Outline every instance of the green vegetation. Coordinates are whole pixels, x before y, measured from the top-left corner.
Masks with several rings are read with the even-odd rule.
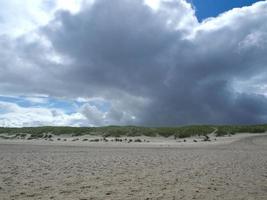
[[[247,126],[219,126],[215,127],[219,130],[216,131],[216,135],[218,136],[229,135],[233,135],[237,133],[263,133],[267,131],[267,125],[249,125],[251,126],[245,125]]]
[[[188,127],[183,127],[179,128],[175,134],[175,138],[184,138],[194,136],[196,135],[201,136],[205,136],[211,133],[216,130],[216,128],[211,126],[186,126]]]
[[[133,137],[142,136],[142,135],[151,137],[160,136],[167,137],[174,136],[174,138],[184,138],[192,136],[205,136],[211,133],[215,133],[217,136],[230,135],[238,133],[263,133],[267,131],[267,124],[265,125],[254,125],[236,126],[198,125],[192,126],[170,127],[148,127],[126,126],[117,126],[95,127],[54,127],[50,126],[44,127],[35,127],[13,128],[0,128],[0,132],[2,138],[7,138],[3,134],[8,136],[8,138],[17,138],[15,137],[25,138],[27,134],[29,139],[44,138],[49,138],[53,135],[69,135],[74,136],[91,135],[100,136],[104,138],[109,137],[114,137],[118,138],[124,136],[129,136]]]

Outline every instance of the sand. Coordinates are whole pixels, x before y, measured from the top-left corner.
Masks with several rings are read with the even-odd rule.
[[[100,199],[142,200],[151,199],[202,199],[215,200],[219,199],[234,200],[267,200],[267,135],[255,135],[245,134],[231,137],[220,138],[211,142],[194,142],[190,138],[186,143],[177,141],[159,138],[147,143],[130,144],[109,142],[94,143],[77,141],[72,142],[33,140],[35,141],[9,140],[0,140],[0,200],[6,200],[17,199],[21,200],[50,199],[69,199],[73,200]]]

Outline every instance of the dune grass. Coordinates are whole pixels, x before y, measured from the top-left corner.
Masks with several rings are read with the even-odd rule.
[[[217,127],[216,135],[218,136],[229,135],[229,134],[233,135],[237,133],[263,133],[267,131],[267,125],[249,125],[251,126],[245,125],[247,126],[217,126]]]
[[[191,126],[169,127],[148,127],[126,126],[117,126],[95,127],[59,127],[53,126],[35,127],[13,128],[6,128],[0,127],[0,134],[12,135],[16,135],[18,137],[25,137],[26,134],[29,134],[32,139],[39,138],[45,138],[48,134],[59,135],[69,135],[73,136],[92,135],[100,136],[105,137],[115,137],[130,136],[134,137],[139,136],[147,136],[152,137],[159,136],[168,137],[172,136],[175,138],[185,138],[193,136],[204,136],[214,132],[217,136],[230,135],[238,133],[263,133],[267,131],[267,124],[263,125],[247,125],[241,126],[225,125],[221,126],[215,125],[195,125]]]

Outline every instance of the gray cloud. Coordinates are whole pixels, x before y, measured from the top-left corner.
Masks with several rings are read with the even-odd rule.
[[[264,95],[245,87],[238,87],[239,82],[258,84],[263,87],[267,84],[266,78],[267,48],[267,26],[265,22],[267,18],[267,2],[263,1],[246,8],[232,10],[216,18],[209,19],[199,24],[194,15],[194,10],[183,1],[177,0],[163,3],[158,11],[153,10],[140,0],[116,0],[112,1],[104,0],[98,0],[93,4],[83,8],[80,12],[75,14],[65,11],[59,11],[53,20],[46,26],[40,28],[36,34],[43,39],[28,41],[27,35],[15,41],[0,40],[9,47],[0,51],[0,55],[7,55],[0,60],[4,68],[0,69],[2,82],[0,87],[2,91],[42,93],[53,96],[78,97],[101,97],[112,104],[111,111],[103,113],[88,105],[81,108],[81,112],[94,124],[113,124],[162,125],[170,125],[208,123],[239,123],[243,124],[267,122],[267,100]],[[11,65],[16,67],[17,72],[12,71]]]

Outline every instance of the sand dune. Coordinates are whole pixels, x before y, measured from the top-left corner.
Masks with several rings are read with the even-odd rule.
[[[263,200],[267,199],[267,135],[257,136],[246,135],[209,143],[191,143],[185,144],[165,142],[124,145],[105,143],[98,144],[70,143],[64,144],[33,141],[28,142],[0,140],[0,199],[6,200],[15,199],[76,199],[80,200],[93,199],[129,199],[133,200],[158,199],[202,199]]]

